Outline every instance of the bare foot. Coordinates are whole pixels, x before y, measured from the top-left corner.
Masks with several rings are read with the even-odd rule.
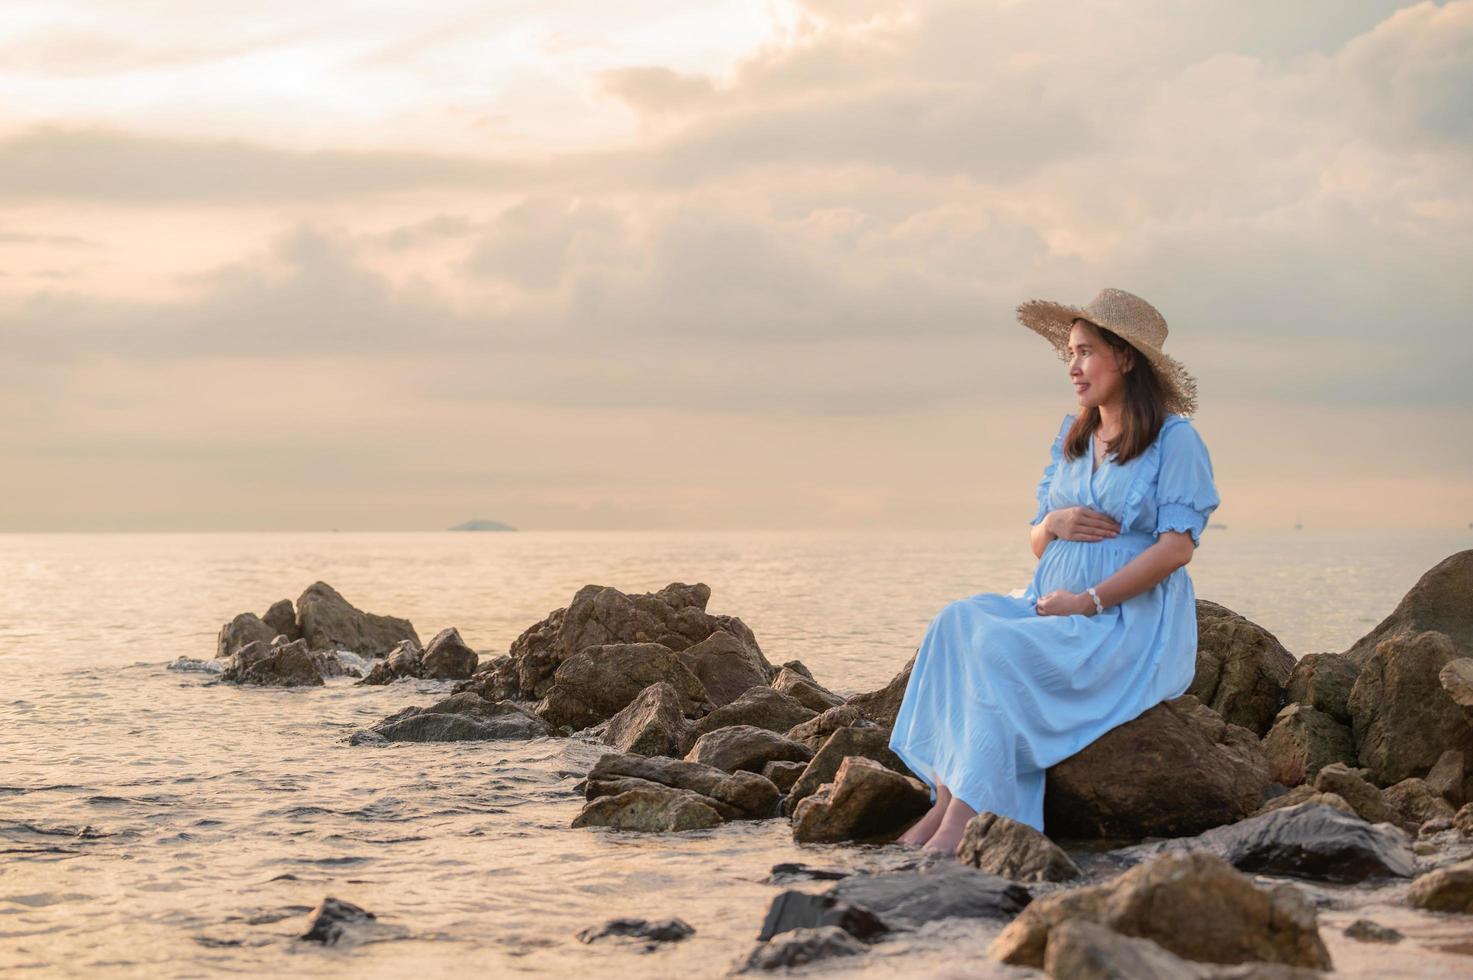
[[[937,783],[937,800],[929,812],[894,842],[903,846],[919,847],[925,844],[940,825],[947,809],[952,800],[952,794],[943,784]]]
[[[962,838],[966,824],[976,815],[976,811],[959,799],[952,799],[937,828],[923,846],[925,853],[936,855],[953,855]]]

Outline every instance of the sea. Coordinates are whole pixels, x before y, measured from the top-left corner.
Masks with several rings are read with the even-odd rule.
[[[914,857],[896,848],[794,844],[786,820],[744,822],[673,835],[569,828],[584,801],[574,787],[605,748],[579,739],[353,747],[347,736],[406,706],[428,704],[449,692],[450,683],[415,681],[365,688],[343,679],[315,689],[269,690],[226,686],[180,658],[212,659],[221,624],[325,580],[361,609],[410,618],[423,641],[451,626],[486,659],[505,652],[517,635],[591,583],[644,593],[677,581],[711,586],[709,611],[741,617],[774,664],[798,658],[829,688],[846,695],[881,687],[907,662],[935,611],[953,598],[1025,587],[1035,564],[1023,530],[1002,532],[677,532],[0,534],[0,976],[564,976],[717,977],[749,953],[771,899],[785,887],[769,874],[781,862],[845,871],[886,870]],[[1272,631],[1293,654],[1344,650],[1378,623],[1430,566],[1473,543],[1473,530],[1398,532],[1212,529],[1188,567],[1199,597],[1226,605]],[[1006,976],[983,955],[998,925],[949,919],[878,947],[865,957],[814,964],[808,973],[879,976]],[[581,942],[577,933],[616,917],[684,920],[695,934],[652,950],[628,941]],[[300,941],[309,910],[327,895],[355,903],[378,918],[335,947]]]

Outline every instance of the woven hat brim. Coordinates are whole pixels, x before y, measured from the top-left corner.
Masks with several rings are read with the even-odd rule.
[[[1082,319],[1112,331],[1126,340],[1151,363],[1162,383],[1167,411],[1184,415],[1193,415],[1197,408],[1197,382],[1181,363],[1140,337],[1130,325],[1104,322],[1083,309],[1051,301],[1031,300],[1017,307],[1018,320],[1026,327],[1044,337],[1055,349],[1062,360],[1068,361],[1068,338],[1074,319]]]

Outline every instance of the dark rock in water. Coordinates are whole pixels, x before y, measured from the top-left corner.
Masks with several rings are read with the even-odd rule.
[[[1034,901],[996,938],[988,953],[995,959],[1018,966],[1043,967],[1053,931],[1069,920],[1089,920],[1126,935],[1153,940],[1175,955],[1190,960],[1220,963],[1265,962],[1329,970],[1331,959],[1318,931],[1315,910],[1299,890],[1287,884],[1264,890],[1214,854],[1198,853],[1163,855],[1102,884],[1059,891]]]
[[[835,780],[840,764],[848,757],[860,757],[869,759],[902,775],[911,776],[909,769],[888,747],[889,736],[885,730],[872,724],[842,728],[834,732],[826,739],[789,792],[784,804],[785,813],[793,814],[800,802],[817,792],[825,784]]]
[[[813,895],[795,891],[784,891],[773,899],[758,937],[759,941],[766,942],[778,934],[796,929],[809,929],[832,925],[840,927],[856,938],[867,942],[890,930],[874,913],[867,909],[839,901],[831,895]]]
[[[954,855],[962,863],[988,873],[1016,881],[1068,881],[1082,876],[1081,870],[1065,852],[1045,836],[1027,825],[985,810],[968,821]]]
[[[463,642],[456,628],[444,629],[434,637],[425,649],[421,659],[420,677],[427,679],[467,679],[475,673],[479,656]]]
[[[296,612],[290,599],[281,599],[271,605],[261,620],[273,631],[274,635],[283,635],[290,642],[301,638],[300,628],[297,623]]]
[[[1459,651],[1459,656],[1473,656],[1473,605],[1468,598],[1473,592],[1473,549],[1455,553],[1436,565],[1422,576],[1388,617],[1346,651],[1346,655],[1359,665],[1371,659],[1381,641],[1399,634],[1407,635],[1433,630],[1445,634]]]
[[[1404,937],[1398,930],[1384,926],[1367,919],[1358,919],[1343,930],[1343,935],[1361,942],[1392,943],[1400,942]]]
[[[1320,804],[1303,804],[1275,810],[1231,825],[1212,829],[1197,837],[1142,845],[1116,852],[1120,855],[1142,857],[1171,852],[1205,851],[1217,855],[1244,872],[1350,883],[1373,878],[1413,876],[1416,866],[1408,838],[1396,828],[1372,824],[1333,807]]]
[[[1054,838],[1129,838],[1186,836],[1240,819],[1257,809],[1269,781],[1267,759],[1252,731],[1228,723],[1189,695],[1153,707],[1134,720],[1113,729],[1079,753],[1048,770],[1045,803],[1045,830]]]
[[[1050,932],[1043,967],[1049,976],[1077,980],[1313,980],[1322,976],[1318,970],[1275,963],[1249,963],[1233,966],[1199,963],[1178,956],[1149,939],[1129,937],[1089,920],[1073,919],[1061,923]]]
[[[690,791],[664,786],[653,785],[608,796],[603,796],[588,802],[572,823],[572,828],[591,827],[608,827],[612,829],[654,832],[673,832],[714,827],[722,823],[722,817],[701,795]]]
[[[779,799],[777,787],[764,777],[750,772],[728,773],[710,766],[661,757],[645,757],[608,752],[599,759],[588,773],[586,794],[590,800],[603,794],[603,787],[616,787],[621,779],[635,779],[690,791],[713,800],[726,819],[763,819],[773,816]],[[729,814],[720,809],[729,807]]]
[[[723,630],[718,629],[699,642],[678,651],[677,657],[702,683],[711,702],[716,706],[725,705],[736,699],[750,688],[766,686],[772,675],[772,667],[756,651],[741,639]]]
[[[771,941],[757,945],[748,956],[733,972],[740,973],[791,968],[830,958],[859,955],[867,952],[865,945],[837,926],[826,926],[815,929],[800,929],[780,934]]]
[[[1286,694],[1291,702],[1307,705],[1330,716],[1342,724],[1350,725],[1348,699],[1359,672],[1359,666],[1343,654],[1329,653],[1313,653],[1303,657],[1296,663],[1288,681]]]
[[[383,661],[374,664],[369,673],[360,683],[367,686],[382,686],[405,677],[419,677],[422,671],[423,652],[415,639],[407,639],[396,644]]]
[[[1196,606],[1198,626],[1198,645],[1195,676],[1188,693],[1218,713],[1228,722],[1248,729],[1260,737],[1266,733],[1285,702],[1285,686],[1295,665],[1294,658],[1270,632],[1227,608],[1205,600],[1198,600]]]
[[[343,669],[336,656],[329,652],[308,650],[305,641],[299,640],[271,648],[255,641],[237,651],[220,675],[223,682],[247,685],[279,687],[323,686],[325,677],[343,675]]]
[[[766,884],[783,884],[798,880],[840,880],[850,876],[850,872],[826,869],[813,868],[803,863],[779,863],[771,868]]]
[[[831,886],[824,894],[839,902],[868,909],[893,929],[915,930],[928,922],[943,918],[1011,919],[1029,905],[1032,895],[1022,885],[966,867],[954,861],[944,860],[918,869],[870,875],[853,875]]]
[[[815,712],[822,712],[845,703],[844,699],[816,682],[811,676],[804,675],[782,667],[771,685],[773,689],[790,696]]]
[[[846,703],[858,709],[862,717],[880,726],[888,732],[892,730],[912,672],[915,660],[914,654],[900,672],[884,687],[876,691],[852,696]]]
[[[738,725],[746,725],[782,734],[797,725],[815,717],[815,713],[791,697],[767,687],[756,687],[748,690],[734,701],[716,708],[691,726],[685,735],[683,755],[688,752],[700,736],[718,729]]]
[[[298,621],[302,637],[311,649],[345,649],[367,657],[384,657],[399,643],[407,639],[420,646],[420,641],[411,624],[405,619],[368,613],[356,608],[328,584],[319,581],[308,587],[297,600]]]
[[[773,761],[805,762],[813,757],[812,750],[777,733],[752,726],[739,725],[718,729],[702,735],[686,755],[686,761],[709,765],[728,772],[747,771],[760,773],[766,764]]]
[[[668,682],[681,698],[683,711],[691,715],[703,709],[706,693],[699,679],[686,668],[669,648],[657,643],[632,643],[585,647],[562,662],[554,676],[554,685],[538,705],[537,712],[554,727],[567,726],[579,730],[609,719],[634,701],[644,689],[655,683]]]
[[[1383,786],[1426,772],[1446,750],[1473,752],[1473,727],[1449,692],[1445,690],[1439,676],[1445,665],[1459,657],[1455,646],[1445,634],[1430,631],[1411,635],[1396,635],[1380,643],[1365,661],[1348,701],[1360,765],[1368,769],[1371,781]]]
[[[1429,872],[1415,879],[1407,892],[1407,903],[1413,907],[1436,911],[1462,913],[1473,913],[1473,860],[1466,860],[1459,863]]]
[[[226,658],[234,655],[241,649],[254,642],[258,642],[269,649],[272,639],[279,633],[253,613],[248,612],[239,614],[222,627],[218,636],[216,658]]]
[[[427,707],[411,707],[386,718],[367,731],[350,737],[350,744],[381,744],[385,742],[439,742],[531,739],[548,735],[547,725],[532,712],[511,702],[488,702],[469,692],[454,695]]]
[[[695,929],[679,918],[673,918],[651,922],[641,918],[616,918],[608,921],[597,927],[590,927],[577,933],[576,938],[586,944],[607,938],[634,939],[645,940],[653,944],[683,940],[695,933]]]
[[[310,914],[308,930],[299,938],[334,946],[341,940],[349,927],[369,922],[375,919],[375,915],[351,903],[327,896]]]
[[[670,756],[685,755],[679,748],[688,726],[683,714],[683,702],[673,686],[662,681],[647,687],[628,705],[610,719],[602,741],[621,752],[650,756]]]
[[[900,774],[864,757],[848,757],[842,761],[832,783],[828,783],[799,803],[793,813],[792,831],[795,842],[828,843],[886,837],[897,833],[930,809],[930,791],[918,780]]]
[[[1356,763],[1355,748],[1350,729],[1327,714],[1306,705],[1294,703],[1287,706],[1280,712],[1261,745],[1269,762],[1271,777],[1277,782],[1290,787],[1313,781],[1324,766],[1336,762],[1352,765]]]

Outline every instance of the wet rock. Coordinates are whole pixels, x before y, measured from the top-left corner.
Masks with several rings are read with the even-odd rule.
[[[860,955],[866,952],[865,945],[837,926],[825,926],[814,929],[799,929],[782,933],[771,941],[757,945],[746,958],[733,972],[741,973],[791,968],[827,959]]]
[[[628,705],[611,718],[602,740],[622,752],[644,755],[674,756],[681,755],[680,749],[688,724],[683,715],[684,702],[671,684],[661,681],[646,688]]]
[[[849,727],[869,727],[880,729],[877,724],[865,718],[857,707],[846,703],[827,710],[820,714],[794,726],[786,732],[788,738],[802,742],[817,752],[835,731]],[[888,731],[883,736],[888,743]]]
[[[989,951],[992,958],[1015,965],[1043,968],[1053,929],[1072,919],[1096,922],[1124,935],[1149,939],[1184,959],[1217,963],[1267,962],[1329,970],[1330,957],[1319,934],[1314,909],[1298,890],[1287,884],[1264,890],[1216,855],[1202,853],[1163,855],[1103,884],[1057,892],[1032,902],[996,939]]]
[[[300,938],[307,941],[319,942],[325,945],[336,945],[352,927],[371,922],[376,919],[375,915],[354,904],[331,897],[326,897],[309,914],[308,930]]]
[[[1049,976],[1069,980],[1240,980],[1313,980],[1322,976],[1319,971],[1281,964],[1249,963],[1233,966],[1199,963],[1181,958],[1148,939],[1125,936],[1099,924],[1085,920],[1067,920],[1051,931],[1044,959],[1044,968]]]
[[[572,823],[572,828],[595,827],[608,827],[612,829],[654,832],[671,832],[710,828],[723,823],[721,816],[696,793],[664,786],[629,790],[612,796],[605,796],[589,801]]]
[[[1273,780],[1291,788],[1313,779],[1324,766],[1332,763],[1355,764],[1356,756],[1350,729],[1327,714],[1306,705],[1294,703],[1287,706],[1280,712],[1262,744]]]
[[[765,883],[770,884],[784,884],[799,880],[840,880],[850,876],[851,872],[828,869],[814,868],[802,863],[785,862],[773,866]]]
[[[342,666],[335,656],[326,652],[308,650],[305,641],[299,640],[291,643],[268,647],[256,641],[241,649],[233,656],[220,676],[223,682],[246,685],[278,687],[323,686],[325,677],[343,675]]]
[[[447,628],[436,635],[422,654],[420,677],[427,679],[447,679],[458,680],[468,678],[474,674],[478,661],[478,654],[466,645],[455,628]]]
[[[779,796],[777,787],[760,775],[747,772],[728,773],[710,766],[661,757],[646,757],[608,752],[599,759],[588,773],[588,798],[594,798],[598,786],[629,778],[687,790],[711,799],[720,807],[730,807],[729,819],[764,819],[774,815]]]
[[[1352,923],[1343,930],[1343,935],[1361,942],[1388,943],[1400,942],[1404,937],[1398,930],[1384,926],[1367,919],[1361,918]]]
[[[1359,672],[1359,666],[1343,654],[1329,653],[1313,653],[1303,657],[1296,663],[1287,683],[1287,698],[1292,702],[1307,705],[1330,716],[1340,723],[1348,725],[1351,720],[1348,707],[1348,698]]]
[[[717,729],[738,725],[747,725],[783,734],[798,724],[814,717],[814,713],[791,697],[764,686],[749,689],[731,703],[716,708],[691,726],[686,735],[685,752],[689,749],[700,736]]]
[[[423,653],[416,640],[406,639],[396,644],[383,661],[374,664],[369,673],[359,684],[370,686],[379,686],[388,684],[405,677],[417,678],[421,675]]]
[[[647,949],[655,948],[659,943],[680,941],[694,934],[696,930],[678,917],[653,922],[640,918],[615,918],[607,921],[600,926],[587,928],[577,933],[576,938],[585,945],[607,938],[641,940],[648,944]]]
[[[1451,820],[1456,812],[1454,807],[1430,788],[1423,780],[1413,777],[1401,781],[1385,789],[1382,794],[1384,800],[1397,814],[1402,826],[1419,826],[1430,820],[1443,819]]]
[[[1432,630],[1445,634],[1460,652],[1458,656],[1473,656],[1473,605],[1467,598],[1473,594],[1473,550],[1466,550],[1451,555],[1424,574],[1387,618],[1353,645],[1345,654],[1359,665],[1371,659],[1380,642],[1395,635],[1410,635]]]
[[[1260,737],[1266,733],[1286,700],[1285,688],[1295,664],[1294,658],[1269,631],[1221,605],[1198,599],[1196,605],[1198,628],[1198,645],[1195,676],[1188,693],[1218,713],[1228,722],[1248,729]]]
[[[1461,913],[1473,913],[1473,860],[1466,860],[1457,864],[1435,870],[1420,876],[1413,881],[1407,893],[1407,903],[1413,907],[1435,911]]]
[[[1448,636],[1435,632],[1424,632],[1409,636],[1395,636],[1382,642],[1365,662],[1348,701],[1360,763],[1378,785],[1387,785],[1427,771],[1446,750],[1473,751],[1473,727],[1439,680],[1439,672],[1458,655]]]
[[[290,599],[281,599],[271,605],[261,620],[273,631],[273,636],[278,635],[285,636],[289,642],[302,638],[297,622],[296,611]]]
[[[783,794],[788,793],[807,767],[809,763],[782,761],[768,762],[763,768],[762,775],[772,781]]]
[[[930,807],[930,792],[919,780],[901,775],[869,759],[850,756],[842,762],[832,782],[799,803],[793,814],[793,838],[797,842],[825,843],[872,838],[895,833],[924,814]]]
[[[938,919],[951,918],[1007,920],[1017,915],[1032,899],[1027,888],[997,876],[983,873],[954,861],[946,860],[914,869],[867,875],[853,875],[837,882],[824,893],[838,901],[870,910],[892,929],[912,931]]]
[[[859,940],[868,942],[889,931],[889,927],[868,909],[842,902],[830,895],[815,895],[790,890],[781,893],[773,899],[758,937],[764,943],[779,934],[797,929],[809,929],[832,925],[841,928]]]
[[[779,669],[787,669],[795,672],[811,680],[815,680],[815,677],[809,668],[799,660],[791,660],[782,664]]]
[[[1078,754],[1048,770],[1044,825],[1052,836],[1069,838],[1183,836],[1235,821],[1256,810],[1270,781],[1267,761],[1253,732],[1227,723],[1189,695],[1155,706],[1134,720],[1110,731]]]
[[[405,619],[368,613],[356,608],[328,584],[319,581],[308,587],[298,599],[296,605],[301,636],[313,650],[345,649],[369,658],[385,656],[401,641],[409,639],[419,646],[419,639],[412,625]]]
[[[1302,784],[1281,795],[1268,800],[1250,816],[1256,817],[1274,810],[1309,803],[1327,805],[1353,816],[1358,816],[1353,807],[1343,798],[1337,794],[1328,792],[1321,792],[1311,785]]]
[[[1353,769],[1342,764],[1332,764],[1324,767],[1316,777],[1315,787],[1319,792],[1336,794],[1347,802],[1360,817],[1372,823],[1388,822],[1399,823],[1399,815],[1385,802],[1382,792],[1364,778],[1363,770]]]
[[[350,738],[351,744],[377,744],[385,742],[438,742],[504,740],[522,740],[549,735],[545,722],[527,709],[508,701],[490,702],[466,691],[423,708],[410,707],[385,719],[367,731]]]
[[[844,699],[825,688],[810,677],[784,667],[778,673],[771,685],[773,689],[790,696],[811,710],[820,713],[834,707],[844,704]]]
[[[1016,881],[1041,881],[1062,882],[1082,877],[1082,872],[1063,850],[1042,834],[1027,825],[990,812],[982,812],[968,822],[955,853],[961,863],[988,873]]]
[[[1140,845],[1117,852],[1122,856],[1147,858],[1165,853],[1209,852],[1244,872],[1352,883],[1374,878],[1410,877],[1416,870],[1408,836],[1393,826],[1370,823],[1334,807],[1311,803],[1282,808],[1228,826],[1216,827],[1196,837]]]
[[[750,688],[767,686],[772,674],[771,666],[738,637],[718,629],[703,640],[679,651],[678,658],[701,682],[711,702],[718,707],[734,701]]]
[[[269,648],[272,640],[278,633],[253,613],[243,613],[238,615],[222,627],[217,639],[217,658],[225,658],[233,656],[241,649],[253,643],[259,642],[264,647]]]
[[[635,643],[585,647],[562,662],[554,675],[554,685],[538,705],[537,712],[554,727],[566,726],[579,730],[610,718],[629,705],[647,686],[664,681],[670,684],[680,698],[684,714],[695,714],[705,707],[706,692],[698,678],[683,665],[672,650],[658,643]]]
[[[1464,803],[1463,788],[1465,777],[1465,755],[1459,750],[1449,750],[1440,756],[1424,779],[1429,789],[1456,807]]]
[[[835,731],[828,737],[790,790],[784,804],[785,813],[793,814],[801,801],[817,792],[822,785],[833,781],[844,759],[851,757],[867,758],[902,775],[911,776],[909,769],[888,747],[888,734],[877,726],[870,724],[865,727],[853,726]]]
[[[858,709],[862,717],[878,725],[888,731],[892,730],[910,678],[915,659],[914,654],[903,668],[887,685],[875,691],[853,696],[846,703]]]
[[[760,773],[766,764],[773,761],[806,761],[812,757],[812,751],[802,744],[788,739],[774,732],[752,726],[740,725],[721,728],[701,735],[684,759],[689,762],[704,764],[729,772],[741,770]]]

